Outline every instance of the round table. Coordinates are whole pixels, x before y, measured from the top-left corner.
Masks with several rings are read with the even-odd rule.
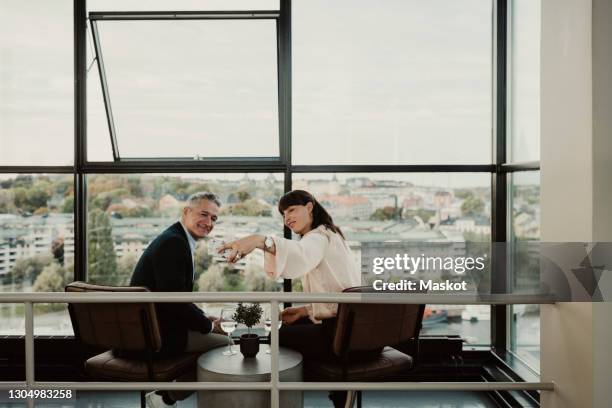
[[[198,360],[197,378],[199,382],[263,382],[270,381],[271,365],[271,354],[266,353],[270,346],[261,343],[259,352],[255,358],[244,358],[238,350],[238,346],[232,346],[237,353],[231,356],[225,356],[221,353],[227,350],[227,347],[216,348],[201,355]],[[269,391],[256,391],[252,390],[238,391],[216,390],[203,390],[198,392],[198,407],[205,408],[224,407],[222,408],[269,407],[271,400]],[[285,348],[279,348],[279,381],[302,381],[302,357],[299,352]],[[303,407],[302,391],[281,391],[280,396],[280,406],[284,408]]]

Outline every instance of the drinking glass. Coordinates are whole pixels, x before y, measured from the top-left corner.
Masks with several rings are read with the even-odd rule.
[[[236,355],[236,351],[232,350],[231,338],[231,334],[236,328],[237,324],[235,320],[234,321],[235,308],[224,308],[221,313],[220,320],[221,329],[228,334],[228,349],[221,354],[228,356]]]
[[[272,308],[270,307],[265,314],[265,316],[264,327],[268,335],[269,338],[270,336],[272,324],[271,318],[272,316],[271,311],[272,313]],[[282,328],[281,310],[280,305],[279,307],[276,311],[276,312],[278,316],[278,329]],[[266,354],[270,354],[270,348],[266,349]],[[271,343],[270,346],[271,348]]]
[[[227,258],[227,256],[231,251],[227,249],[222,252],[223,253],[218,253],[219,249],[225,244],[225,241],[219,239],[213,238],[208,243],[209,254],[213,256],[213,257],[217,256],[221,257],[225,262]]]

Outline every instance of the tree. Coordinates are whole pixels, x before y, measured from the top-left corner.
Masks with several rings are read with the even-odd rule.
[[[250,199],[251,198],[251,194],[247,191],[242,190],[237,192],[237,197],[240,202],[244,202]]]
[[[17,188],[13,188],[13,201],[16,208],[23,211],[30,211],[26,209],[27,205],[27,191],[25,188],[21,187],[15,187]]]
[[[112,201],[112,197],[111,197],[107,194],[99,194],[89,201],[89,207],[92,209],[96,209],[104,211],[108,210],[107,209],[110,205]]]
[[[479,198],[472,195],[469,195],[464,201],[461,205],[461,211],[464,216],[475,216],[482,215],[485,205],[482,199]]]
[[[18,258],[11,271],[14,282],[19,283],[24,283],[33,282],[46,266],[52,263],[53,261],[51,254],[41,254],[27,258]]]
[[[271,216],[271,209],[269,205],[265,204],[254,198],[250,198],[243,202],[236,203],[223,208],[221,212],[222,215],[247,216]]]
[[[225,286],[224,268],[220,265],[216,264],[211,266],[207,271],[201,274],[197,282],[198,284],[198,291],[205,292],[214,292],[223,291]]]
[[[115,284],[121,286],[128,285],[132,274],[136,265],[138,261],[138,257],[132,253],[128,253],[118,259],[117,264],[117,275]]]
[[[244,284],[245,290],[250,291],[279,291],[279,286],[277,282],[273,280],[266,277],[262,266],[253,264],[251,264],[244,270]]]
[[[454,193],[457,198],[461,199],[465,199],[471,196],[473,196],[473,192],[471,190],[467,189],[456,189]]]
[[[69,178],[61,178],[54,183],[53,190],[56,193],[65,196],[73,195],[74,191],[73,179]]]
[[[127,181],[127,185],[130,195],[134,197],[143,197],[143,191],[140,182],[140,178],[136,176],[137,177],[131,176],[133,177],[129,177]]]
[[[196,182],[192,182],[189,187],[185,190],[186,194],[190,195],[195,193],[198,192],[207,191],[211,191],[211,190],[208,183]]]
[[[47,265],[37,277],[33,286],[33,290],[37,292],[58,292],[63,291],[66,283],[65,277],[66,273],[65,269],[57,262],[52,262],[51,264]]]
[[[390,206],[384,206],[386,207],[376,209],[370,216],[370,220],[380,221],[384,221],[398,219],[401,210],[402,209]]]
[[[118,279],[117,263],[112,234],[112,228],[108,215],[99,209],[95,209],[89,213],[88,228],[88,261],[89,265],[88,274],[88,280],[95,283],[115,284]]]
[[[14,211],[14,207],[13,200],[11,196],[10,191],[4,190],[0,190],[0,213],[10,213]]]
[[[211,266],[212,262],[212,255],[209,254],[207,246],[201,241],[201,243],[196,246],[194,261],[195,265],[195,276],[194,280],[198,281],[200,276]]]
[[[25,206],[27,207],[26,210],[32,212],[42,207],[46,207],[48,201],[50,197],[50,195],[46,188],[39,184],[35,184],[31,189],[27,190]]]
[[[242,275],[239,270],[235,269],[224,268],[224,282],[223,291],[244,291],[245,289]]]
[[[12,185],[14,189],[15,188],[20,187],[24,188],[28,188],[32,186],[33,181],[33,177],[30,175],[18,175],[15,179]]]
[[[63,202],[60,211],[63,213],[73,213],[74,209],[74,197],[75,196],[71,195],[67,197],[66,197]]]

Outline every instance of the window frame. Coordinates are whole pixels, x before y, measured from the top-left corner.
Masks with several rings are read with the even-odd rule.
[[[507,163],[507,121],[508,93],[506,87],[508,79],[508,4],[513,0],[491,0],[493,4],[493,53],[493,128],[491,134],[493,150],[491,164],[475,165],[446,165],[442,164],[404,165],[291,165],[291,0],[280,0],[280,10],[268,12],[276,13],[277,25],[278,90],[279,116],[279,158],[236,159],[226,158],[201,160],[167,159],[102,162],[87,161],[87,136],[86,81],[87,63],[86,52],[88,19],[86,1],[74,0],[74,74],[74,164],[70,166],[0,166],[0,173],[25,173],[70,174],[74,175],[75,198],[74,207],[75,261],[74,280],[86,280],[87,256],[87,190],[86,175],[104,173],[238,173],[265,172],[284,173],[284,192],[292,190],[292,176],[299,173],[394,172],[476,172],[489,173],[491,177],[491,242],[506,242],[508,238],[508,177],[514,172],[540,170],[540,162]],[[503,357],[508,349],[509,321],[508,317],[509,307],[505,305],[491,306],[491,352]],[[118,12],[91,13],[89,17],[106,15],[116,19],[126,14],[131,19],[149,19],[183,13],[193,18],[205,16],[212,18],[226,18],[229,14],[234,18],[255,18],[247,14],[269,13],[260,11],[186,12]],[[492,292],[499,292],[508,289],[508,273],[506,259],[492,260]],[[285,279],[284,290],[291,291],[291,282]],[[284,237],[291,238],[290,229],[283,227]]]
[[[276,49],[280,49],[279,23],[280,11],[258,11],[161,11],[139,12],[134,11],[120,12],[89,12],[88,19],[90,24],[95,56],[95,61],[98,69],[106,116],[114,164],[126,162],[152,163],[159,162],[182,163],[201,162],[224,163],[224,162],[237,164],[242,162],[263,163],[287,163],[283,153],[282,145],[287,136],[282,133],[282,121],[284,117],[282,110],[283,105],[278,97],[278,102],[279,156],[263,157],[205,157],[196,159],[188,157],[162,157],[151,159],[136,157],[122,158],[119,149],[110,93],[98,27],[98,22],[105,21],[149,21],[172,20],[273,20],[276,26]],[[282,90],[280,70],[280,56],[277,52],[277,93],[281,96]]]

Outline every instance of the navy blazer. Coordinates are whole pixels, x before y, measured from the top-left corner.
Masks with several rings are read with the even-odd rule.
[[[176,222],[154,239],[143,253],[136,266],[130,281],[130,286],[144,286],[153,292],[193,292],[193,267],[191,251],[185,231],[180,222]],[[186,347],[188,330],[198,331],[202,333],[209,333],[212,329],[212,323],[198,307],[191,303],[158,303],[156,309],[161,332],[162,344],[161,353],[169,355],[183,353]]]

